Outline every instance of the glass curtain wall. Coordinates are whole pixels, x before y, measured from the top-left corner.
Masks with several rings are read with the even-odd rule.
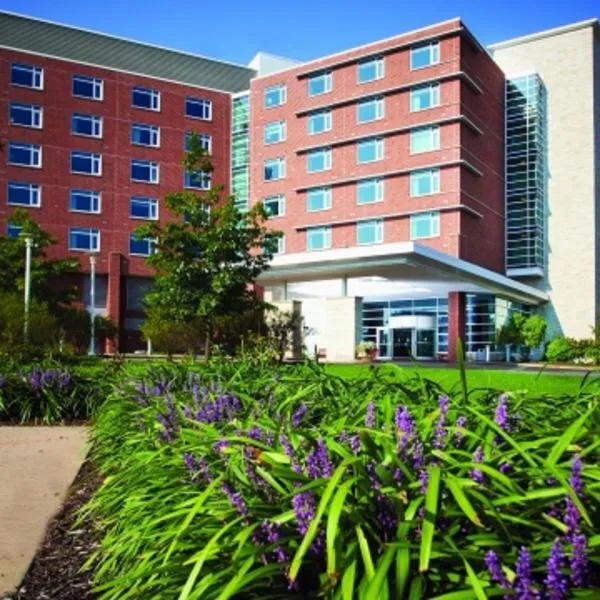
[[[235,197],[236,206],[241,210],[245,211],[248,209],[249,195],[249,94],[246,93],[232,97],[232,129],[231,152],[231,192]]]

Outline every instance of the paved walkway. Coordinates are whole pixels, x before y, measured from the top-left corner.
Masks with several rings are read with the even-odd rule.
[[[0,427],[0,594],[13,591],[20,583],[43,537],[49,520],[59,509],[73,480],[83,461],[86,451],[87,429],[83,427]]]

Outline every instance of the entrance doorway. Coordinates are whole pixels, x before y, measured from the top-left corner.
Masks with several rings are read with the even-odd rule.
[[[385,360],[398,360],[412,358],[420,360],[432,360],[435,356],[435,339],[436,333],[435,329],[399,328],[381,327],[377,329],[377,344],[378,358]]]

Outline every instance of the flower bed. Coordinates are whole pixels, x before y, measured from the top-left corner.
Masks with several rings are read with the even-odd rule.
[[[577,397],[525,399],[489,392],[444,394],[436,384],[418,378],[399,384],[380,378],[375,368],[370,379],[344,381],[313,365],[280,368],[221,360],[194,372],[181,365],[152,369],[146,377],[124,383],[102,408],[95,426],[93,457],[106,479],[86,509],[99,526],[102,542],[94,558],[96,592],[101,599],[144,598],[214,599],[239,598],[446,598],[451,599],[495,597],[536,598],[597,597],[599,550],[599,415],[597,398],[582,391]]]

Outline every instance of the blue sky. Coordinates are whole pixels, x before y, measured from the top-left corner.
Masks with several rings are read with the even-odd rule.
[[[199,1],[177,0],[170,2],[163,0],[102,0],[98,2],[86,2],[71,0],[0,0],[0,9],[19,13],[245,64],[260,50],[300,60],[308,60],[460,15],[483,45],[573,22],[599,16],[600,3],[592,0],[469,0],[435,0],[407,2],[402,0],[297,0],[287,1],[241,0]]]

